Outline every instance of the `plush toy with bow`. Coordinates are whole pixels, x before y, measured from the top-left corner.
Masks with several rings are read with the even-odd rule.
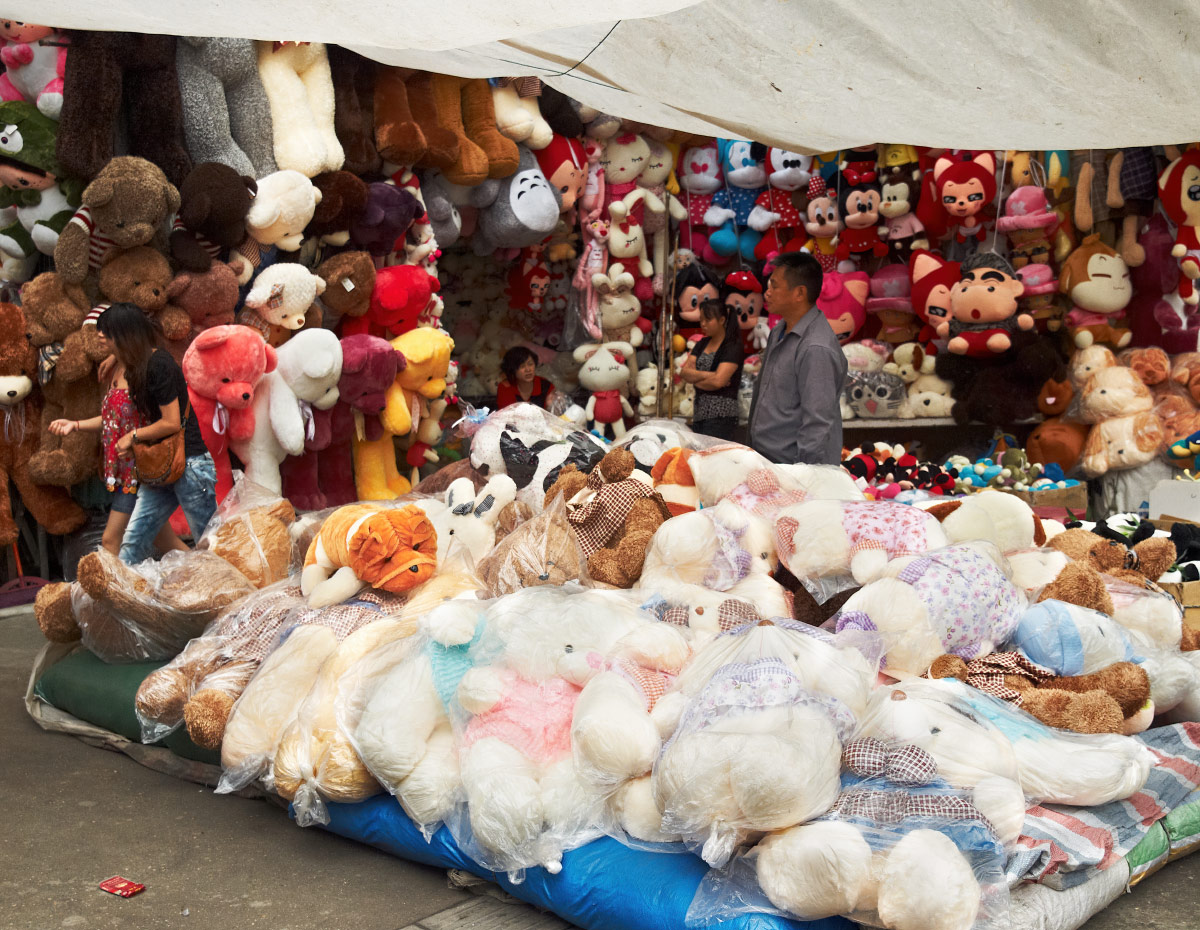
[[[761,144],[734,140],[718,139],[718,151],[725,184],[713,197],[712,205],[705,214],[704,221],[713,231],[709,239],[709,248],[724,260],[738,254],[747,261],[755,261],[755,250],[763,234],[749,226],[749,219],[761,194],[765,191],[767,175],[764,165],[766,147]]]
[[[579,376],[580,385],[592,392],[584,412],[593,429],[602,434],[610,427],[615,440],[625,436],[624,418],[635,415],[628,400],[621,394],[621,388],[627,386],[631,378],[628,361],[634,358],[634,346],[624,342],[580,345],[574,352],[574,358],[581,366]]]
[[[608,207],[612,221],[609,229],[608,252],[611,259],[619,260],[626,273],[631,274],[635,281],[633,293],[643,303],[649,302],[654,296],[652,280],[655,269],[648,256],[645,230],[646,202],[640,191],[636,191],[625,200],[614,202]]]
[[[255,433],[254,392],[263,375],[275,370],[277,363],[276,351],[254,330],[241,325],[216,326],[199,334],[183,356],[182,367],[192,408],[197,416],[202,436],[214,460],[217,475],[216,492],[218,504],[232,488],[232,468],[227,454],[232,442],[248,442]]]
[[[836,253],[838,261],[854,260],[859,266],[866,258],[880,259],[888,254],[887,235],[887,226],[881,224],[880,208],[882,201],[881,189],[872,161],[870,170],[849,168],[840,175],[837,186],[837,198],[838,208],[844,227],[839,237]]]
[[[1175,242],[1171,255],[1179,261],[1183,277],[1179,285],[1179,293],[1185,302],[1193,306],[1200,304],[1200,293],[1193,282],[1200,277],[1200,234],[1196,231],[1200,224],[1200,202],[1192,198],[1191,192],[1200,181],[1200,149],[1189,149],[1169,164],[1159,177],[1158,188],[1163,211],[1177,227]]]
[[[755,248],[755,258],[766,261],[773,253],[796,251],[803,246],[804,219],[793,195],[807,187],[811,178],[812,157],[772,147],[767,150],[766,163],[768,188],[759,195],[748,219],[749,226],[764,236]]]
[[[817,176],[810,179],[806,192],[807,201],[804,211],[804,228],[808,236],[802,248],[816,258],[826,274],[835,271],[838,265],[837,254],[838,237],[843,227],[838,200],[828,189],[827,183],[823,177]]]
[[[705,145],[686,149],[679,160],[677,171],[678,180],[681,191],[681,201],[688,214],[686,221],[680,223],[680,248],[689,251],[696,256],[710,262],[720,262],[720,257],[709,247],[709,228],[705,222],[705,216],[712,205],[713,197],[722,186],[721,160],[716,142],[710,142]]]

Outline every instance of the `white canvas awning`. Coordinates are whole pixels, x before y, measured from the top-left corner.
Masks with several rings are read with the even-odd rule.
[[[816,152],[879,141],[984,149],[1103,148],[1200,140],[1200,112],[1193,87],[1200,69],[1200,5],[1158,0],[1042,0],[822,0],[454,0],[416,3],[399,0],[213,0],[191,4],[144,0],[2,0],[6,16],[65,27],[322,42],[343,45],[382,62],[475,77],[533,74],[585,103],[627,118],[700,133],[751,138],[797,150]]]

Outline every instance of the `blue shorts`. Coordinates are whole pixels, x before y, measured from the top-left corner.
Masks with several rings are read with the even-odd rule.
[[[137,491],[128,492],[121,490],[117,490],[112,493],[112,500],[110,506],[112,511],[128,515],[132,515],[137,499]]]

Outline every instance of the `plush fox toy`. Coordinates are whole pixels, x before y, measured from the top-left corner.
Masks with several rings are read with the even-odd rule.
[[[301,578],[301,589],[313,608],[325,607],[348,600],[367,585],[394,593],[406,592],[428,581],[436,571],[437,533],[423,510],[413,505],[397,508],[376,504],[355,504],[337,509],[326,520],[308,550]]]

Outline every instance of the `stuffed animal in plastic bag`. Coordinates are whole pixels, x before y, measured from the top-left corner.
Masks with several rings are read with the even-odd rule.
[[[567,519],[566,503],[559,496],[549,507],[514,528],[498,541],[493,550],[479,562],[478,571],[488,597],[499,597],[526,588],[541,586],[559,586],[572,581],[588,583],[587,561],[577,536]],[[526,506],[517,501],[513,509]]]
[[[923,674],[937,657],[948,651],[967,660],[990,654],[1008,639],[1026,607],[1025,597],[1011,582],[1001,556],[990,544],[976,542],[945,547],[922,555],[893,558],[875,579],[848,599],[837,616],[837,629],[879,633],[886,653],[886,670],[895,677],[900,672]]]

